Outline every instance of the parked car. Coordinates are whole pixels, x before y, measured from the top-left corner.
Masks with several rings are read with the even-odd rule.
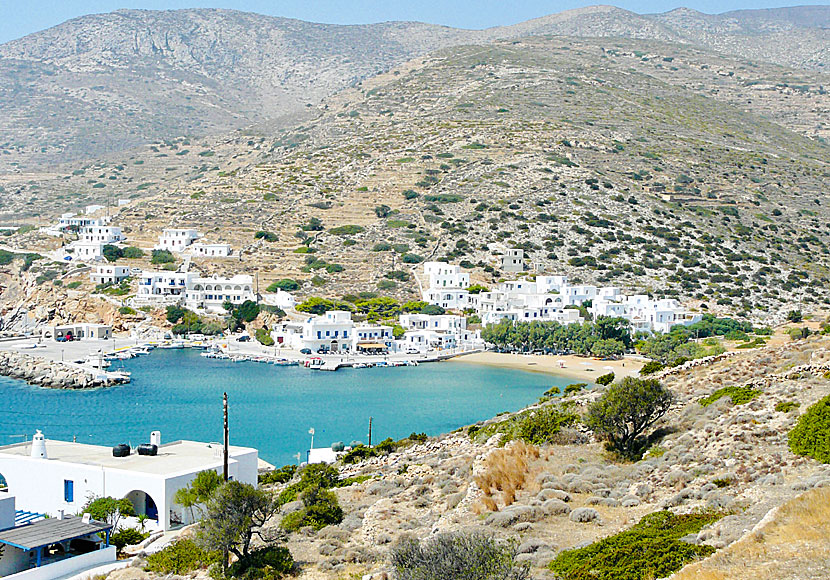
[[[312,354],[312,350],[309,348],[304,348],[300,350],[300,353],[307,355],[308,355]]]
[[[236,339],[237,342],[249,342],[251,341],[251,337],[248,335],[243,335]]]
[[[406,354],[418,354],[421,352],[416,348],[411,347],[406,349]]]

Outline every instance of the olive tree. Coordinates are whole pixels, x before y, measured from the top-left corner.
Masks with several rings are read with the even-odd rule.
[[[600,398],[589,407],[586,423],[598,437],[606,440],[609,448],[627,458],[636,458],[646,444],[646,435],[668,411],[674,399],[673,394],[659,383],[656,379],[647,379],[627,377],[619,383],[610,386]]]
[[[207,549],[233,553],[240,560],[249,556],[252,539],[257,536],[266,545],[274,542],[279,536],[267,534],[263,528],[268,520],[278,512],[280,506],[271,492],[259,489],[249,484],[231,480],[216,489],[207,503],[205,513],[199,533],[199,538]],[[223,571],[227,567],[227,558],[223,562]]]
[[[134,516],[135,512],[133,504],[127,498],[118,499],[107,496],[105,497],[91,497],[82,510],[82,513],[89,513],[92,519],[100,521],[104,521],[112,525],[113,529],[117,529],[120,519],[125,516]]]

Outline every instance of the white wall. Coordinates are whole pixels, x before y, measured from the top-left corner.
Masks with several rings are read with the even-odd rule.
[[[117,561],[115,545],[110,547],[66,559],[47,565],[6,576],[3,580],[50,580],[82,572],[87,569]]]

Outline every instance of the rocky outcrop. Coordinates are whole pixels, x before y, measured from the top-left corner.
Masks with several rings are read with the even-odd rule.
[[[33,385],[49,388],[64,389],[81,389],[103,387],[128,382],[129,378],[119,375],[99,373],[85,369],[79,366],[61,362],[53,361],[16,352],[6,351],[0,353],[0,375],[23,380]]]

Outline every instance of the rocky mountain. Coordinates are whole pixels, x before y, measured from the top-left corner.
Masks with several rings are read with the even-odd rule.
[[[24,172],[78,159],[90,159],[160,139],[218,134],[268,120],[272,127],[291,125],[325,97],[419,55],[450,46],[488,43],[503,39],[537,35],[580,37],[625,37],[691,44],[742,57],[822,70],[829,58],[828,6],[735,12],[712,16],[684,9],[656,15],[640,15],[613,7],[599,6],[569,11],[507,27],[474,32],[408,21],[357,26],[325,25],[226,10],[124,11],[82,17],[0,46],[0,134],[6,136],[0,144],[0,170]]]

